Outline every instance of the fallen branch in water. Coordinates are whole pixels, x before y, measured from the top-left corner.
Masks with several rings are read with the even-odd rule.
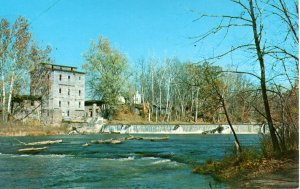
[[[169,138],[168,136],[160,137],[142,137],[128,136],[130,137],[126,137],[125,140],[142,140],[155,141],[168,140]]]
[[[111,139],[107,140],[92,140],[91,143],[94,144],[120,144],[123,142],[121,140]]]
[[[27,146],[42,145],[46,145],[55,144],[62,143],[62,140],[55,140],[41,141],[37,142],[25,143],[17,139],[14,140],[16,140],[22,144],[26,145]]]
[[[46,147],[42,147],[40,148],[27,148],[19,149],[18,152],[27,152],[38,151],[45,150],[48,148]]]

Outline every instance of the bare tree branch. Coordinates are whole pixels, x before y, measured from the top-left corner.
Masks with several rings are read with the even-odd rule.
[[[261,78],[255,74],[254,74],[250,72],[239,71],[235,71],[227,70],[228,71],[223,71],[221,72],[228,73],[232,73],[241,74],[245,74],[253,76],[258,79],[260,80]]]
[[[193,21],[193,22],[198,21],[205,17],[214,18],[225,18],[232,19],[241,20],[251,23],[251,20],[244,18],[243,15],[238,16],[224,15],[210,15],[204,14],[202,15],[198,18],[194,20]]]
[[[253,47],[254,49],[255,45],[253,44],[243,44],[245,45],[241,45],[234,47],[233,46],[230,50],[223,53],[217,56],[212,56],[214,57],[207,58],[202,61],[199,61],[198,63],[211,61],[212,60],[218,59],[223,57],[237,50],[244,49],[242,48],[249,47],[247,48]]]

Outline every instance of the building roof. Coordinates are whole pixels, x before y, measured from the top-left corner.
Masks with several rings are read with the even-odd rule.
[[[85,72],[79,71],[77,71],[77,67],[73,66],[69,66],[56,64],[44,63],[45,62],[39,64],[51,66],[52,67],[48,69],[51,69],[53,71],[61,71],[74,73],[85,74]],[[57,68],[58,67],[60,68]]]
[[[44,63],[39,63],[41,64],[55,66],[57,66],[69,68],[73,68],[77,69],[77,67],[71,66],[61,65],[57,64],[53,64],[42,62]]]

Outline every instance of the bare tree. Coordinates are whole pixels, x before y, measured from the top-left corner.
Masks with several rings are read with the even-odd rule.
[[[236,31],[240,28],[247,28],[252,34],[250,40],[241,41],[229,50],[209,58],[203,61],[212,60],[217,60],[235,52],[249,52],[258,64],[260,69],[258,74],[253,73],[246,71],[235,71],[235,73],[241,73],[253,76],[258,79],[259,79],[260,85],[261,98],[263,99],[264,109],[263,113],[269,126],[270,134],[272,139],[273,149],[276,152],[280,152],[280,148],[270,109],[270,106],[268,96],[268,82],[271,80],[265,76],[268,69],[271,70],[272,62],[276,64],[278,59],[274,59],[275,56],[281,55],[282,60],[286,60],[287,58],[295,60],[297,64],[298,58],[295,54],[291,53],[286,47],[275,44],[269,43],[268,36],[264,35],[267,29],[263,21],[270,16],[270,12],[274,11],[271,16],[279,16],[284,20],[292,34],[293,38],[298,41],[297,29],[298,27],[296,22],[291,21],[291,14],[283,0],[274,1],[273,5],[270,1],[256,0],[232,0],[232,2],[240,7],[241,13],[237,15],[222,15],[218,16],[214,15],[208,15],[202,14],[199,19],[208,18],[206,17],[220,19],[220,23],[207,32],[200,36],[196,42],[202,41],[216,34],[224,32],[225,34],[224,39],[232,30]],[[274,73],[269,77],[277,77],[278,74]],[[266,16],[266,9],[271,10]]]
[[[28,55],[31,38],[31,34],[29,31],[29,25],[27,20],[23,17],[19,17],[11,27],[5,19],[1,19],[1,32],[0,30],[1,38],[1,47],[3,47],[0,55],[1,61],[2,95],[2,109],[4,117],[5,122],[7,114],[11,114],[11,103],[13,94],[15,90],[15,85],[19,82],[23,82],[24,77],[21,75],[24,75],[24,72],[27,72],[30,66],[28,59]],[[6,101],[6,95],[8,95],[7,104]],[[8,89],[8,94],[6,94],[6,89]]]
[[[212,87],[212,91],[211,92],[216,94],[226,117],[227,122],[230,127],[232,133],[234,137],[234,142],[237,152],[241,152],[242,150],[238,138],[232,125],[232,124],[229,113],[227,109],[226,100],[225,101],[226,90],[227,86],[224,85],[226,84],[219,79],[216,78],[220,77],[220,73],[223,73],[216,67],[211,66],[207,63],[203,65],[204,73],[204,78],[207,83],[208,84]]]
[[[6,121],[6,92],[5,88],[6,88],[5,84],[6,84],[5,66],[8,54],[7,50],[10,43],[11,35],[11,30],[9,22],[5,19],[1,19],[0,26],[0,49],[1,67],[1,80],[2,90],[1,103],[2,109],[3,121]]]
[[[255,12],[254,11],[253,1],[249,0],[249,8],[245,10],[247,10],[248,11],[251,18],[253,33],[253,37],[255,42],[256,52],[260,67],[260,82],[262,93],[263,100],[265,111],[266,117],[268,124],[272,141],[274,151],[279,152],[280,150],[279,144],[276,135],[271,114],[269,102],[267,93],[266,78],[265,74],[266,74],[265,66],[264,53],[261,47],[261,45],[262,31],[258,31],[257,20],[257,16]],[[262,24],[260,24],[260,26],[259,30],[262,30]],[[242,3],[239,4],[243,5]]]

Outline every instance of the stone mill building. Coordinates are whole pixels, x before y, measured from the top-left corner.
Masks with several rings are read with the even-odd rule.
[[[30,72],[31,79],[30,92],[30,96],[41,96],[41,120],[46,124],[59,124],[63,121],[76,122],[83,122],[85,118],[85,109],[84,105],[85,101],[85,73],[77,70],[77,67],[60,65],[55,64],[41,63],[40,65]]]

